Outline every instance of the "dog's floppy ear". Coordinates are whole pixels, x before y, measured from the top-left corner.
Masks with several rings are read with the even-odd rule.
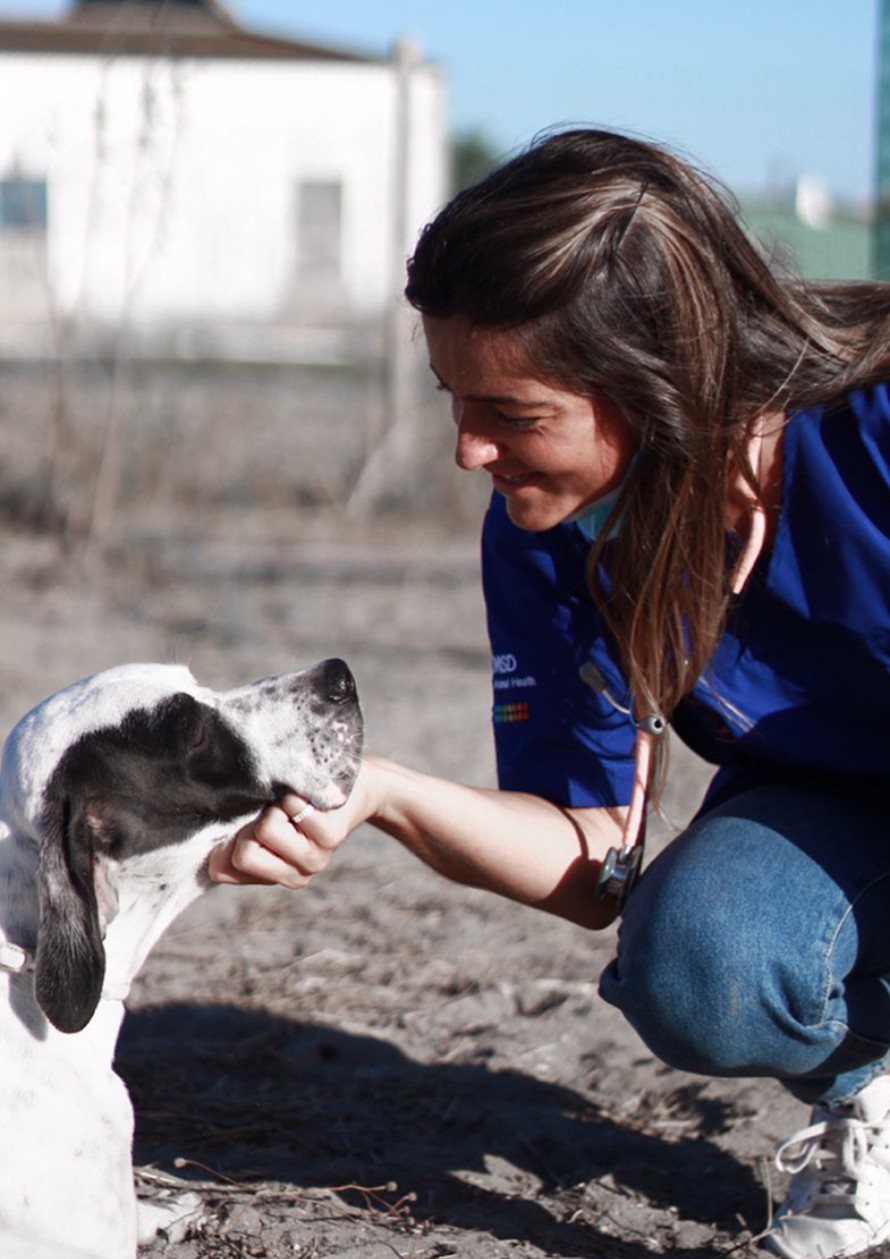
[[[103,932],[95,881],[97,862],[95,837],[88,812],[81,802],[57,785],[48,793],[44,814],[39,873],[39,930],[35,966],[35,994],[39,1005],[51,1023],[62,1032],[77,1032],[87,1025],[101,997],[105,968]]]

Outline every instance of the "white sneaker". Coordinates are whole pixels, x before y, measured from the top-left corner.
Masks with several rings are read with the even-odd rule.
[[[777,1212],[765,1245],[786,1259],[825,1259],[855,1255],[890,1238],[890,1075],[880,1075],[845,1106],[815,1107],[810,1125],[782,1144],[775,1158],[777,1169],[794,1175],[786,1198]]]

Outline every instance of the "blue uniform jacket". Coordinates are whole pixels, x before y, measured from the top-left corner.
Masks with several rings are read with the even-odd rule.
[[[724,776],[757,769],[890,775],[890,393],[885,385],[792,415],[785,429],[781,513],[772,550],[761,557],[735,607],[710,669],[674,714],[673,729],[704,759],[727,768]],[[578,806],[628,803],[632,780],[634,732],[629,719],[582,681],[578,669],[591,657],[606,677],[612,697],[629,704],[616,653],[587,594],[584,569],[590,545],[577,524],[567,523],[541,533],[522,532],[509,520],[503,498],[495,493],[484,523],[482,565],[493,668],[493,713],[499,781],[504,789],[529,791],[559,803]]]

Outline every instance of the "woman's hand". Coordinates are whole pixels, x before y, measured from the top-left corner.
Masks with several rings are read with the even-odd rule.
[[[288,793],[277,803],[268,807],[255,819],[246,825],[231,839],[211,851],[208,868],[211,879],[216,883],[280,885],[293,890],[305,888],[313,877],[326,869],[334,853],[343,841],[368,815],[366,802],[369,794],[363,780],[367,775],[363,766],[349,800],[340,808],[328,812],[319,810],[300,797]]]

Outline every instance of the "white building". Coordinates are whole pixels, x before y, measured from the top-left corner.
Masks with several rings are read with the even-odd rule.
[[[79,336],[108,337],[123,328],[138,344],[201,348],[256,335],[285,347],[305,345],[308,328],[373,328],[396,299],[416,233],[444,198],[447,168],[443,82],[440,71],[401,44],[390,61],[245,31],[215,0],[80,0],[59,22],[0,22],[0,351],[33,344],[36,328],[77,328]]]

